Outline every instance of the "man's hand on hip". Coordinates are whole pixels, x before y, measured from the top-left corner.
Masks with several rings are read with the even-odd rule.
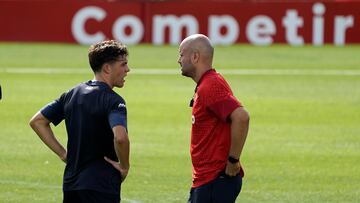
[[[236,176],[240,171],[240,164],[239,162],[235,163],[232,163],[228,161],[227,164],[225,171],[225,174],[229,176]]]
[[[112,160],[107,157],[104,157],[105,160],[109,163],[116,169],[120,172],[122,179],[121,181],[123,182],[125,179],[127,175],[129,170],[128,168],[124,168],[121,164],[122,163],[118,162]]]

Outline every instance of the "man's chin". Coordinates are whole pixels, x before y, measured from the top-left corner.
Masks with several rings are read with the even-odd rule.
[[[181,75],[188,77],[189,77],[187,73],[182,69],[181,70]]]
[[[181,68],[181,73],[183,76],[190,77],[190,75],[186,72],[184,72]]]
[[[118,84],[114,85],[118,88],[120,88],[124,87],[124,83],[120,83],[122,84]]]

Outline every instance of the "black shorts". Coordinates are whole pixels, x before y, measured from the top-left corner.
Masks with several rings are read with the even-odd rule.
[[[92,190],[76,190],[72,191],[64,191],[63,194],[63,203],[119,203],[120,201],[120,195],[119,195],[104,193]]]
[[[235,176],[231,177],[226,175],[223,171],[217,178],[205,184],[195,188],[191,189],[189,198],[188,203],[234,203],[241,190],[242,184],[242,178],[239,174]]]

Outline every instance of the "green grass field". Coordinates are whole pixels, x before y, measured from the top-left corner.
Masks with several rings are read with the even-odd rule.
[[[229,47],[216,47],[214,66],[219,72],[230,73],[231,70],[246,70],[241,74],[224,74],[235,94],[251,114],[251,124],[247,142],[242,155],[242,162],[245,168],[245,176],[242,191],[237,202],[253,203],[306,202],[331,202],[335,203],[360,202],[360,46],[332,47],[292,47],[281,45],[266,47],[256,47],[245,45],[238,45]],[[28,121],[36,111],[68,89],[80,82],[93,78],[87,62],[87,47],[75,45],[50,44],[26,44],[0,43],[0,81],[3,91],[3,98],[0,102],[0,202],[40,202],[45,203],[62,201],[62,176],[64,165],[39,139],[28,125]],[[162,47],[143,45],[129,47],[130,52],[129,63],[131,69],[124,88],[115,90],[126,99],[128,110],[129,135],[131,140],[131,170],[122,190],[123,202],[133,203],[142,202],[186,202],[191,184],[191,165],[189,153],[189,147],[191,120],[191,110],[188,106],[195,86],[193,81],[180,75],[179,65],[176,63],[178,54],[177,47],[168,46]],[[179,74],[140,74],[136,69],[171,69]],[[63,123],[54,129],[57,136],[65,145],[67,139]],[[53,73],[42,73],[53,69],[58,71]],[[249,70],[256,72],[245,73]]]

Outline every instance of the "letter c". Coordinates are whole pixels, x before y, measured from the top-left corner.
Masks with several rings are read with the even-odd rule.
[[[92,6],[88,6],[81,9],[77,12],[73,18],[71,29],[72,29],[72,33],[77,42],[81,44],[92,44],[101,41],[105,39],[105,35],[101,32],[100,31],[94,34],[87,34],[84,27],[86,22],[89,18],[93,18],[97,20],[97,21],[101,21],[105,18],[106,14],[106,12],[102,9],[98,7]]]

